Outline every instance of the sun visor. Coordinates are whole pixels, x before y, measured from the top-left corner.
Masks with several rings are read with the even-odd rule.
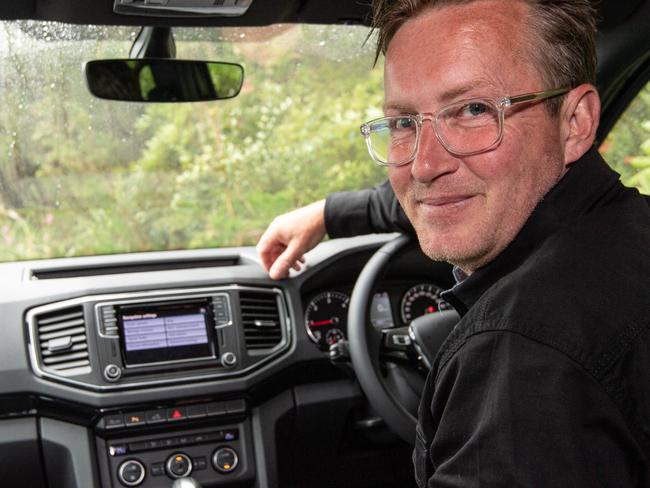
[[[118,14],[127,15],[136,15],[154,17],[200,17],[205,16],[220,17],[235,17],[244,15],[252,3],[252,0],[114,0],[113,11]]]

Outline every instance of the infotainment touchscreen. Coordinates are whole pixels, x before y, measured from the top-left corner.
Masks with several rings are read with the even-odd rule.
[[[171,302],[159,304],[145,304],[122,306],[118,308],[118,325],[121,330],[122,349],[125,363],[129,366],[212,358],[216,355],[212,338],[212,320],[207,301],[198,302]]]

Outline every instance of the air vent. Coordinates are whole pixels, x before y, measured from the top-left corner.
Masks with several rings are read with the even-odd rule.
[[[248,350],[267,349],[272,348],[282,341],[282,324],[278,302],[279,298],[277,294],[273,292],[259,292],[246,290],[240,292],[240,299],[241,315],[244,329],[245,339],[245,345]]]
[[[36,335],[34,342],[40,352],[40,361],[45,371],[62,376],[74,376],[91,372],[83,310],[82,306],[78,306],[34,316]]]

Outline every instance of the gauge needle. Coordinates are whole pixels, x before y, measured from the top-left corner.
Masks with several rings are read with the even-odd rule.
[[[325,320],[314,322],[311,323],[310,326],[314,326],[331,325],[333,322],[332,318],[328,320]]]

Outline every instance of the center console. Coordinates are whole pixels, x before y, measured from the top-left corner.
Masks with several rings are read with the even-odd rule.
[[[27,312],[30,357],[34,372],[42,379],[64,384],[110,401],[96,407],[92,428],[102,487],[168,488],[177,479],[191,476],[203,486],[251,486],[256,477],[249,409],[245,399],[219,387],[222,380],[244,378],[287,353],[291,345],[291,331],[284,294],[278,288],[229,285],[217,287],[143,291],[131,293],[90,295],[36,307]],[[200,393],[188,398],[181,396],[189,385],[204,385]],[[146,395],[155,388],[156,396]]]
[[[245,401],[240,399],[223,402],[202,402],[181,406],[152,408],[147,410],[116,412],[103,416],[97,425],[96,444],[104,486],[156,488],[170,487],[175,479],[191,476],[203,486],[245,486],[255,479],[255,466],[252,446],[250,422]]]

